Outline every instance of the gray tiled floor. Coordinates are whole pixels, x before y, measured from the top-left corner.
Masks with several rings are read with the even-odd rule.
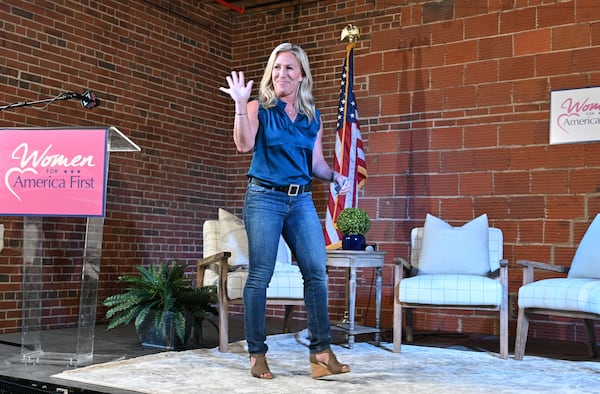
[[[108,388],[75,383],[53,378],[50,376],[70,368],[67,364],[61,365],[42,363],[33,365],[21,363],[21,356],[20,333],[0,335],[0,393],[34,393],[55,392],[73,393],[96,392],[120,394],[131,393],[130,391],[108,389]],[[119,327],[106,332],[106,326],[99,325],[95,328],[94,345],[94,359],[92,364],[100,363],[135,357],[165,351],[162,349],[142,347],[133,327]],[[53,349],[62,347],[70,349],[76,341],[77,328],[54,330],[44,333],[42,340],[42,350],[68,353],[72,350],[63,351]],[[218,343],[216,329],[206,326],[203,341],[196,346],[208,348],[216,347]],[[241,324],[237,324],[234,318],[230,329],[231,340],[238,340],[243,338]],[[37,386],[37,388],[24,389],[20,392],[13,388],[7,390],[4,386],[15,384],[15,381],[25,386]],[[47,391],[34,391],[43,388],[44,384],[34,384],[30,382],[45,382]]]
[[[66,387],[72,387],[109,393],[127,393],[127,391],[109,390],[52,378],[51,375],[61,372],[70,367],[66,365],[58,365],[42,363],[34,365],[21,363],[20,334],[6,334],[0,336],[1,361],[0,372],[7,384],[18,382],[25,386],[34,385],[27,381],[47,383],[50,392],[62,392],[58,389],[67,389],[66,393],[79,392],[87,392],[80,390],[70,389]],[[93,363],[98,363],[133,357],[158,352],[160,349],[148,349],[142,348],[132,328],[118,328],[107,333],[104,326],[98,326],[95,331],[94,350],[94,358]],[[53,330],[51,335],[45,335],[41,345],[44,352],[49,347],[60,346],[64,341],[75,340],[77,333],[77,329],[69,329]],[[2,393],[11,393],[10,389],[5,389]]]

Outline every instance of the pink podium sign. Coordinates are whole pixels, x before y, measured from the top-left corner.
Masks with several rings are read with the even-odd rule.
[[[0,215],[17,216],[104,216],[106,186],[108,129],[48,129],[0,129]]]

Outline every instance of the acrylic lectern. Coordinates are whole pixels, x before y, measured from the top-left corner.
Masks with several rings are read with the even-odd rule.
[[[4,189],[0,188],[0,216],[23,214],[23,256],[21,362],[29,364],[54,364],[78,366],[93,362],[94,334],[96,318],[97,295],[102,249],[106,188],[110,152],[140,152],[140,148],[114,126],[101,129],[40,129],[0,130],[4,142],[14,140],[8,152],[0,150],[0,171],[4,171]],[[43,270],[44,217],[80,217],[86,220],[83,247],[77,335],[61,339],[64,343],[57,346],[55,340],[51,341],[54,348],[49,351],[50,343],[43,323],[46,279]],[[88,151],[83,145],[92,143]],[[7,163],[6,156],[13,161]]]

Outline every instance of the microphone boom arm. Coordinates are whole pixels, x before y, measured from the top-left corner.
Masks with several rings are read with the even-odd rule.
[[[0,106],[0,111],[3,111],[9,109],[22,107],[33,106],[38,104],[49,103],[56,101],[73,99],[74,98],[81,100],[83,108],[92,108],[98,105],[98,100],[93,92],[87,91],[82,94],[77,93],[69,92],[62,93],[52,98],[40,100],[30,101],[24,101],[10,104],[2,106]]]

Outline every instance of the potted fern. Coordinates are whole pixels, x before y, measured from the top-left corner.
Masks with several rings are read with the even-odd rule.
[[[109,321],[108,330],[123,325],[133,323],[143,346],[156,347],[168,349],[175,349],[184,347],[192,337],[202,338],[202,323],[206,320],[216,327],[212,317],[218,313],[212,305],[216,302],[216,290],[214,286],[197,288],[191,287],[191,281],[185,278],[185,266],[173,261],[168,264],[152,264],[148,267],[137,266],[138,275],[123,275],[118,278],[119,283],[127,283],[129,286],[124,292],[110,296],[103,301],[103,305],[109,308],[106,313],[106,317]]]
[[[371,226],[370,218],[366,211],[360,208],[345,208],[338,216],[336,224],[339,231],[343,234],[342,243],[342,249],[353,250],[364,250],[366,245],[365,236]]]

